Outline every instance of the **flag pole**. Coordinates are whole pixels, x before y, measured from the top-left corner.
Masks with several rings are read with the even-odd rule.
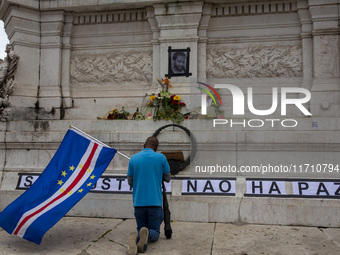
[[[124,157],[129,160],[130,160],[130,157],[129,157],[122,153],[118,151],[117,152],[118,154]]]
[[[86,133],[83,131],[79,129],[74,126],[70,125],[69,128],[72,128],[84,135],[92,139],[98,143],[107,147],[111,148],[111,147],[102,142]],[[120,152],[117,149],[117,154],[118,154],[124,157],[129,160],[130,160],[130,158],[124,154]]]

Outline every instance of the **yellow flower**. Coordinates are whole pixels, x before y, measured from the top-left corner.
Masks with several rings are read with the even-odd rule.
[[[153,95],[148,98],[151,100],[153,100],[157,98],[155,97],[157,96]]]
[[[182,98],[178,95],[176,95],[173,99],[177,101],[180,101],[181,99]]]

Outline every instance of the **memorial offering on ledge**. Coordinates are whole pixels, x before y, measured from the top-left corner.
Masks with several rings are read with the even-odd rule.
[[[121,111],[117,109],[113,109],[103,116],[97,118],[99,119],[118,120],[116,119],[139,120],[151,119],[156,120],[170,120],[175,123],[179,124],[185,119],[185,115],[181,111],[182,107],[187,105],[181,101],[181,97],[176,94],[171,94],[169,91],[169,87],[173,88],[172,87],[171,83],[167,77],[164,79],[157,79],[161,87],[161,91],[158,93],[154,93],[150,95],[146,94],[143,100],[141,107],[137,108],[136,112],[132,113],[126,112],[123,106]]]

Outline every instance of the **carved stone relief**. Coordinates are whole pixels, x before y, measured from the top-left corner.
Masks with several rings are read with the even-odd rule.
[[[16,70],[19,58],[18,54],[16,54],[13,50],[11,45],[7,43],[6,50],[7,55],[4,60],[0,65],[0,121],[7,121],[9,118],[11,110],[10,110],[9,106],[10,104],[9,97],[12,93],[14,91],[15,83],[14,78],[14,74]]]
[[[94,83],[99,84],[108,83],[117,84],[131,81],[146,84],[152,82],[152,51],[143,51],[132,50],[128,51],[114,51],[107,54],[94,54],[90,55],[86,54],[73,56],[71,62],[71,72],[70,77],[72,83]]]
[[[251,46],[246,48],[232,48],[230,47],[216,48],[208,50],[207,59],[207,77],[212,78],[256,78],[283,77],[302,77],[302,50],[300,46],[273,46],[269,47],[261,46]]]

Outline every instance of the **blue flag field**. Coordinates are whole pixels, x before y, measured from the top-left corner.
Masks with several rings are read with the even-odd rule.
[[[46,168],[34,184],[0,213],[0,226],[10,234],[16,235],[40,245],[43,236],[53,226],[77,203],[87,194],[96,183],[111,161],[116,153],[115,149],[111,148],[80,131],[74,128],[70,128],[67,132],[54,156]]]

